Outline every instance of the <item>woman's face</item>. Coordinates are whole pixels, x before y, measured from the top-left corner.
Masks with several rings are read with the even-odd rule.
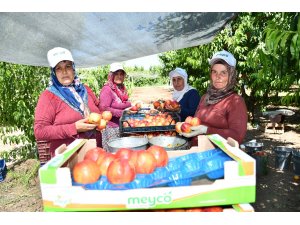
[[[172,83],[175,90],[180,91],[184,89],[184,79],[182,77],[178,76],[179,77],[173,77],[172,79]]]
[[[113,73],[114,77],[114,83],[119,84],[123,84],[125,78],[125,74],[123,70],[117,70],[117,71]]]
[[[70,61],[65,60],[60,62],[56,65],[55,70],[56,76],[58,80],[61,84],[65,86],[69,85],[73,82],[75,74],[72,66],[72,62]]]
[[[226,87],[228,83],[229,79],[229,74],[226,66],[222,64],[215,64],[211,69],[211,75],[212,85],[217,89],[222,89]]]

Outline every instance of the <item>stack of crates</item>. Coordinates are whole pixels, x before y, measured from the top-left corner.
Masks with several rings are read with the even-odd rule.
[[[42,165],[49,161],[51,159],[50,148],[50,142],[46,141],[37,141],[37,145],[38,153],[41,166]]]

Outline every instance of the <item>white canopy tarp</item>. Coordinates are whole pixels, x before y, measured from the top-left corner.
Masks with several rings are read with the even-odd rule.
[[[0,61],[29,65],[40,66],[48,66],[47,57],[47,51],[54,47],[63,47],[69,49],[72,53],[77,67],[90,67],[109,64],[113,62],[120,62],[141,57],[155,54],[209,43],[217,33],[221,29],[231,20],[235,17],[236,13],[226,12],[216,13],[218,12],[167,12],[163,13],[145,12],[116,13],[100,12],[96,13],[82,12],[75,13],[43,12],[2,12],[0,15]]]

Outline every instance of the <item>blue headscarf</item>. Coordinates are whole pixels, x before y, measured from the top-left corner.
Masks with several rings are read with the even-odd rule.
[[[87,91],[85,87],[80,81],[80,80],[77,75],[75,69],[75,65],[72,61],[72,65],[75,75],[73,82],[68,86],[63,86],[58,80],[55,73],[55,68],[51,68],[51,80],[50,85],[47,89],[61,99],[72,108],[77,111],[81,113],[84,117],[84,112],[85,111],[80,108],[81,103],[76,99],[74,95],[69,88],[69,87],[73,87],[77,93],[78,93],[82,100],[84,104],[84,107],[87,107],[88,98],[87,95]]]

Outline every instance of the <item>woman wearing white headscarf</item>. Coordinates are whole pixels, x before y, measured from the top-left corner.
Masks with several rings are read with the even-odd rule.
[[[194,116],[196,110],[200,100],[200,96],[197,90],[189,85],[188,84],[188,76],[185,70],[181,68],[176,68],[176,69],[170,72],[169,75],[173,85],[174,89],[173,96],[172,96],[174,101],[175,99],[180,105],[181,110],[180,113],[181,121],[183,121],[189,116]]]

